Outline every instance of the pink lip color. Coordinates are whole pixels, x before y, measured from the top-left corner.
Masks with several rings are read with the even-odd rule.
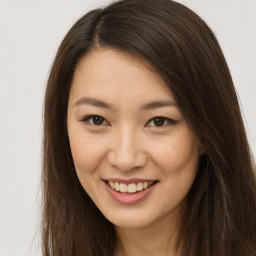
[[[118,202],[122,204],[129,205],[135,204],[145,199],[151,192],[155,187],[156,184],[154,184],[149,188],[141,191],[134,194],[119,193],[112,188],[105,182],[106,190],[107,190],[112,198]]]

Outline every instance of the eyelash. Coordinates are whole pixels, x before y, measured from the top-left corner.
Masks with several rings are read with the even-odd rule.
[[[91,123],[90,122],[91,119],[93,122],[93,118],[99,118],[103,120],[103,122],[107,122],[106,119],[105,120],[102,116],[98,115],[89,115],[85,117],[80,121],[87,123],[90,123],[91,125],[98,126],[102,126],[102,124],[98,125]]]
[[[89,115],[85,117],[81,120],[81,121],[85,123],[89,123],[90,125],[97,126],[102,126],[109,125],[109,124],[106,119],[99,115]],[[152,126],[148,126],[151,127],[163,127],[176,124],[177,122],[178,121],[165,117],[161,116],[157,116],[152,118],[147,122],[147,127],[149,123],[159,120],[157,121],[164,121],[164,124],[159,126],[156,125]],[[93,121],[93,118],[98,118],[100,119],[100,123],[102,120],[102,123],[98,124],[92,123]],[[102,124],[105,122],[106,122],[106,124]],[[90,122],[91,120],[92,122]]]
[[[164,124],[160,126],[155,125],[152,127],[163,127],[176,124],[177,122],[178,121],[165,117],[161,116],[157,116],[152,118],[147,122],[147,125],[152,122],[157,121],[157,119],[165,122],[164,123]]]

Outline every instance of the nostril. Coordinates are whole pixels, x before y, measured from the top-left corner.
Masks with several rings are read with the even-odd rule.
[[[139,150],[135,148],[129,150],[128,147],[124,148],[125,147],[121,147],[114,150],[109,151],[107,158],[109,164],[113,166],[115,168],[121,171],[128,171],[133,170],[136,168],[140,167],[140,168],[145,166],[147,162],[147,157],[144,152],[142,152]]]

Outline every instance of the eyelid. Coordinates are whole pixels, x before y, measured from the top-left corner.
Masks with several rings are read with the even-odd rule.
[[[159,128],[165,127],[167,126],[177,124],[175,123],[179,122],[173,119],[162,116],[156,116],[152,118],[146,123],[146,126],[150,127],[154,127]],[[86,123],[88,123],[93,126],[103,126],[110,125],[108,121],[103,117],[100,115],[88,115],[84,117],[79,121]],[[148,124],[156,119],[163,119],[165,123],[164,124],[160,126],[154,125],[150,125]],[[96,117],[97,117],[98,117],[103,119],[103,123],[98,125],[96,124],[90,123],[90,120]]]
[[[178,121],[177,121],[173,119],[162,116],[156,116],[152,118],[147,122],[146,126],[160,128],[165,127],[171,125],[177,124]],[[160,118],[165,120],[165,123],[167,120],[167,124],[165,124],[161,126],[154,126],[156,125],[152,126],[149,126],[148,124],[156,119],[159,118],[160,120]]]
[[[88,115],[86,116],[80,119],[82,120],[79,121],[86,123],[88,123],[93,126],[100,126],[98,127],[103,126],[109,125],[109,123],[105,118],[100,115]],[[92,124],[88,121],[91,121],[89,120],[95,117],[99,117],[103,119],[103,122],[105,122],[108,124],[104,124],[98,125]]]

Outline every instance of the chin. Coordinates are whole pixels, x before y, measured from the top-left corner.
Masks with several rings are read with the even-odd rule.
[[[123,218],[116,218],[112,220],[110,220],[114,226],[122,228],[133,229],[137,229],[144,228],[150,226],[151,222],[150,220],[146,220],[143,218],[139,218],[135,219],[131,218],[125,218],[121,217]]]
[[[114,226],[122,228],[128,228],[133,229],[144,228],[149,226],[157,220],[158,218],[151,213],[147,212],[141,212],[135,209],[135,211],[129,211],[125,213],[122,211],[117,212],[119,213],[109,213],[104,216],[114,225]]]

